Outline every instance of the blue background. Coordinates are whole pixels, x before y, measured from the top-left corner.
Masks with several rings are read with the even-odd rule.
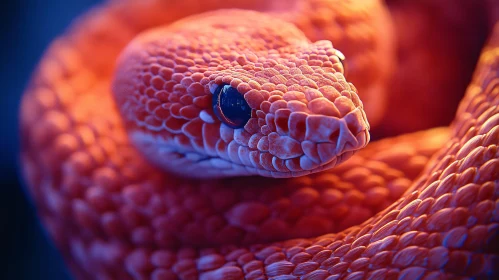
[[[0,226],[0,279],[14,280],[27,279],[70,279],[59,255],[47,238],[38,223],[33,209],[27,200],[19,179],[17,166],[18,142],[17,116],[20,97],[28,81],[32,71],[50,42],[57,36],[62,33],[75,17],[99,1],[93,0],[77,0],[67,1],[45,0],[15,0],[3,2],[5,6],[1,10],[0,23],[1,45],[1,66],[0,120]]]

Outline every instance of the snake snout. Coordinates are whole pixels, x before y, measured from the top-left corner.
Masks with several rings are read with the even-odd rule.
[[[307,118],[306,127],[305,140],[300,143],[305,156],[302,160],[302,167],[307,170],[313,169],[325,165],[335,165],[344,160],[344,155],[350,154],[366,146],[369,141],[368,125],[360,109],[356,109],[341,119],[333,117],[312,115]]]
[[[302,112],[293,112],[289,115],[288,124],[289,130],[278,129],[262,139],[267,144],[258,146],[269,148],[264,148],[270,155],[278,160],[282,160],[286,162],[295,162],[295,169],[315,172],[323,169],[332,167],[342,162],[358,150],[366,146],[369,141],[368,124],[364,113],[361,108],[356,108],[341,118],[323,115],[306,114]]]

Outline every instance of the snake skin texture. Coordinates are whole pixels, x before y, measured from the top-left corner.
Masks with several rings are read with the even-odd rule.
[[[413,67],[396,61],[395,46],[399,30],[382,1],[305,0],[301,1],[188,1],[164,0],[130,1],[109,1],[87,13],[49,47],[29,85],[21,103],[22,169],[27,188],[43,223],[76,279],[493,279],[499,276],[499,24],[495,25],[494,8],[486,15],[489,39],[480,56],[477,67],[450,126],[433,128],[369,142],[369,128],[381,134],[392,97]],[[232,129],[219,121],[212,110],[212,93],[219,84],[229,84],[243,94],[253,112],[244,128]],[[423,116],[415,128],[432,122],[429,116]],[[395,12],[394,20],[405,10],[402,3]],[[445,88],[447,77],[440,85],[436,77],[435,88]],[[433,94],[434,90],[420,94],[423,99]],[[489,0],[486,7],[498,5]],[[468,49],[465,43],[457,51]]]

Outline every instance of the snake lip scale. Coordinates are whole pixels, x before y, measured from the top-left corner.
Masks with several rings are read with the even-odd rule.
[[[209,156],[197,153],[191,150],[179,150],[173,141],[166,141],[161,136],[145,135],[139,132],[135,133],[131,132],[130,137],[137,146],[144,147],[150,147],[149,151],[144,149],[144,154],[158,154],[161,161],[166,162],[170,160],[169,154],[173,153],[180,154],[187,154],[183,164],[180,162],[175,163],[181,165],[183,170],[170,170],[184,175],[201,168],[216,166],[217,171],[210,176],[209,169],[202,173],[193,176],[201,178],[206,178],[211,176],[220,177],[219,170],[223,170],[224,176],[245,175],[257,175],[278,178],[283,178],[301,176],[315,172],[319,172],[341,163],[344,159],[351,155],[344,155],[347,151],[344,146],[347,141],[338,141],[332,144],[326,141],[322,142],[319,139],[317,143],[323,143],[328,146],[332,145],[333,154],[319,167],[315,167],[312,172],[306,170],[298,172],[283,172],[276,170],[275,165],[265,170],[258,169],[258,164],[253,163],[249,166],[242,164],[236,164],[230,161],[230,159],[222,154],[221,157]],[[356,136],[350,140],[356,142],[358,139],[361,146],[365,146],[367,144],[369,137],[367,130],[363,130]],[[343,131],[349,130],[343,120],[332,120],[340,123],[338,130],[340,137],[348,133]],[[240,147],[246,148],[250,153],[254,151],[261,156],[261,152],[256,148],[247,147],[243,143]],[[292,156],[297,159],[305,154],[302,151],[300,154]],[[316,158],[311,160],[319,164],[321,159]],[[279,160],[278,156],[273,157]],[[263,153],[269,153],[268,151]]]
[[[110,0],[84,14],[48,48],[23,96],[20,113],[22,175],[41,221],[76,279],[496,279],[499,275],[499,28],[499,6],[490,0],[475,1],[472,7],[455,3],[451,10],[444,0],[432,1],[433,12],[426,16],[417,11],[428,2],[357,0],[233,1],[225,4],[220,1]],[[430,128],[433,116],[418,115],[393,118],[393,114],[443,100],[451,104],[457,93],[446,82],[458,83],[468,69],[460,53],[477,47],[470,42],[437,40],[431,44],[422,44],[421,30],[446,30],[442,23],[452,18],[452,27],[466,35],[472,20],[486,19],[489,39],[483,48],[473,76],[450,126]],[[384,138],[384,132],[422,127],[428,129]],[[445,16],[434,18],[440,6],[445,7]],[[404,106],[394,106],[390,101],[404,99]],[[427,67],[428,61],[434,61],[438,67]],[[484,14],[473,13],[486,6]]]

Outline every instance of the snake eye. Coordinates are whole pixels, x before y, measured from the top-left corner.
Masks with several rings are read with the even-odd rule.
[[[251,109],[241,93],[240,93],[234,88],[229,85],[223,84],[218,86],[214,92],[212,101],[213,109],[215,114],[221,122],[232,128],[240,128],[244,126],[251,117]]]

